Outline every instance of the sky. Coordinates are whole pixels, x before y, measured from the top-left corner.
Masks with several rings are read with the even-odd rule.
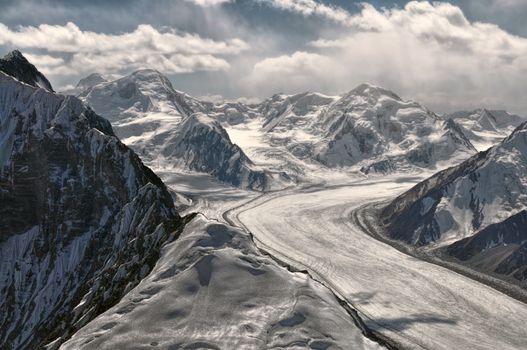
[[[116,78],[142,68],[155,68],[170,78],[175,88],[195,96],[210,99],[262,99],[280,92],[292,94],[311,90],[331,95],[341,94],[364,82],[388,88],[404,98],[419,101],[438,113],[485,107],[507,110],[527,116],[527,22],[527,0],[481,0],[413,1],[378,0],[364,1],[340,0],[85,0],[0,0],[0,54],[18,48],[49,78],[56,90],[66,90],[91,73],[98,72],[109,78]]]

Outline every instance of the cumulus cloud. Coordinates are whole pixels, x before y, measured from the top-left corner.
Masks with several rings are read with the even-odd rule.
[[[264,82],[267,90],[279,89],[289,91],[298,88],[298,83],[288,84],[289,77],[295,82],[302,82],[304,90],[320,90],[331,93],[342,92],[362,82],[370,82],[390,88],[404,95],[420,100],[437,109],[444,110],[481,106],[504,107],[520,112],[527,112],[527,101],[523,96],[527,86],[527,80],[522,78],[527,74],[527,38],[512,35],[493,24],[469,22],[460,8],[448,3],[411,1],[403,8],[383,9],[379,10],[365,3],[361,12],[346,19],[351,28],[337,37],[325,37],[310,43],[312,52],[297,52],[290,55],[264,59],[255,65],[250,80],[263,84],[254,88],[262,91]],[[287,69],[273,68],[277,65],[285,65]]]
[[[218,41],[187,33],[179,33],[173,30],[161,32],[150,25],[139,25],[134,31],[120,34],[107,34],[81,30],[78,26],[70,22],[63,26],[43,24],[35,27],[31,26],[23,27],[13,30],[0,22],[0,45],[7,45],[25,49],[35,49],[48,51],[49,55],[29,55],[32,60],[42,69],[44,73],[59,75],[66,75],[81,72],[113,72],[148,67],[152,66],[167,73],[182,73],[186,72],[226,70],[230,67],[224,56],[235,55],[249,48],[248,44],[239,39],[234,39]]]

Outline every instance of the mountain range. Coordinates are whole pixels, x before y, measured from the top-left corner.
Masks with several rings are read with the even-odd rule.
[[[484,117],[476,118],[477,113],[461,112],[443,116],[435,114],[417,102],[405,101],[391,91],[371,85],[364,84],[340,96],[328,96],[317,93],[305,93],[294,95],[277,94],[257,104],[229,103],[213,103],[200,100],[174,89],[168,79],[156,70],[141,70],[111,82],[95,73],[80,81],[74,93],[97,112],[108,117],[118,136],[141,156],[148,165],[154,168],[170,168],[208,173],[221,181],[244,188],[259,190],[283,188],[293,183],[305,182],[314,168],[323,168],[374,174],[428,170],[439,170],[468,158],[477,152],[473,142],[479,145],[495,142],[499,135],[504,136],[524,119],[494,110],[491,124]],[[250,138],[253,143],[243,142],[244,149],[236,145],[237,137]],[[178,148],[180,157],[171,160],[170,152]],[[207,158],[199,152],[202,147],[208,147]],[[200,139],[200,133],[206,129],[209,136]]]
[[[310,92],[292,95],[277,94],[258,103],[209,102],[174,89],[170,80],[154,69],[144,69],[111,81],[96,72],[81,80],[73,90],[57,94],[46,77],[17,50],[0,59],[0,262],[0,349],[83,349],[147,347],[177,348],[256,347],[285,347],[296,343],[313,349],[340,348],[378,349],[390,345],[371,331],[344,297],[303,270],[297,269],[256,245],[253,235],[233,226],[228,209],[216,219],[194,211],[176,209],[174,199],[185,197],[168,188],[158,174],[204,175],[243,194],[248,202],[271,199],[274,194],[294,188],[307,191],[332,179],[396,179],[417,174],[427,179],[382,205],[378,219],[388,238],[486,274],[526,287],[527,278],[527,124],[525,118],[501,111],[483,109],[439,115],[417,102],[405,100],[389,90],[365,83],[339,96]],[[235,202],[235,209],[247,203]]]

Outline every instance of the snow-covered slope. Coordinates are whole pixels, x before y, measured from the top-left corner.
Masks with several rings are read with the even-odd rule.
[[[244,232],[206,219],[200,215],[187,226],[179,239],[165,247],[158,263],[150,275],[144,280],[117,305],[90,323],[62,346],[62,350],[95,349],[138,349],[154,347],[164,349],[322,349],[382,349],[379,345],[364,337],[349,315],[330,291],[304,274],[290,272],[259,252]]]
[[[480,151],[485,150],[498,143],[506,137],[517,127],[523,122],[527,120],[527,118],[505,112],[507,111],[481,109],[472,111],[462,111],[444,115],[445,120],[451,119],[461,126],[463,132],[476,148]]]
[[[248,123],[258,118],[260,114],[255,105],[250,105],[239,102],[233,102],[211,103],[202,102],[202,103],[197,110],[204,113],[221,122],[223,126],[231,126]]]
[[[0,349],[41,348],[50,341],[60,342],[117,301],[143,278],[155,264],[161,245],[171,237],[182,224],[182,220],[175,210],[172,199],[165,186],[156,175],[142,164],[138,156],[115,137],[109,122],[97,115],[75,97],[59,95],[20,82],[0,71]]]
[[[295,127],[308,127],[317,116],[328,107],[327,106],[339,98],[337,97],[327,96],[317,93],[308,92],[290,96],[290,95],[277,94],[264,102],[258,107],[264,118],[263,128],[267,131],[279,130],[283,131],[287,131]]]
[[[24,83],[35,87],[39,87],[48,91],[53,92],[53,88],[45,76],[37,70],[37,68],[28,61],[18,50],[15,50],[0,59],[0,70],[10,76],[11,76]]]
[[[470,242],[479,242],[477,248],[481,252],[497,247],[503,247],[513,242],[519,246],[511,247],[502,259],[512,254],[519,254],[519,250],[527,240],[527,232],[523,229],[516,230],[503,229],[512,225],[507,219],[517,222],[521,215],[513,220],[513,216],[519,214],[527,208],[527,122],[517,128],[513,133],[499,144],[476,155],[459,165],[441,172],[421,183],[391,202],[382,212],[390,236],[419,246],[427,245],[433,242],[437,245],[446,245],[467,237],[476,237],[463,243],[467,249],[465,259],[470,258],[473,254]],[[521,280],[525,279],[525,273],[515,276]],[[454,255],[461,257],[459,250]],[[492,260],[492,254],[487,254],[488,258]],[[494,224],[498,226],[488,226]]]
[[[242,104],[236,104],[215,106],[211,103],[199,101],[183,93],[174,90],[169,80],[160,73],[153,70],[142,70],[115,81],[100,83],[84,91],[80,96],[98,112],[111,120],[117,135],[129,146],[137,152],[147,164],[155,169],[166,171],[167,167],[208,173],[222,181],[239,187],[260,190],[266,190],[282,184],[272,179],[281,177],[257,169],[239,147],[233,144],[218,120],[227,120],[234,123],[248,110]],[[202,114],[198,113],[204,111],[218,119],[214,120]]]
[[[423,167],[433,166],[440,161],[446,161],[456,157],[466,158],[475,151],[472,145],[456,129],[445,123],[437,116],[418,103],[404,101],[390,91],[363,83],[331,105],[321,119],[320,125],[325,130],[328,141],[319,146],[317,157],[327,164],[336,165],[355,164],[366,159],[369,167],[376,167],[379,161],[387,160],[397,168],[408,163]]]

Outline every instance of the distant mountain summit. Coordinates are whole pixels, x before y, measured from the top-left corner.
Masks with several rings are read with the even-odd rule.
[[[80,80],[76,86],[76,89],[80,92],[82,92],[98,84],[100,84],[108,81],[100,74],[98,73],[94,73]]]
[[[236,132],[241,129],[244,133],[250,129],[259,139],[259,149],[249,152],[240,145],[242,153],[259,156],[263,163],[255,163],[248,156],[243,169],[258,169],[273,175],[268,181],[248,182],[252,184],[273,183],[287,172],[289,178],[308,176],[309,168],[320,166],[331,168],[354,168],[366,174],[441,168],[469,157],[477,152],[456,121],[443,119],[416,102],[402,100],[398,95],[386,89],[368,84],[363,84],[340,96],[331,96],[310,92],[294,95],[277,94],[259,104],[247,105],[240,103],[213,103],[201,101],[174,89],[169,80],[157,71],[148,69],[138,71],[114,81],[96,84],[81,93],[80,97],[102,115],[108,116],[118,135],[150,164],[163,165],[176,164],[165,157],[165,149],[172,147],[167,140],[172,140],[185,120],[195,113],[202,113],[219,122],[217,127]],[[211,153],[207,158],[201,149],[201,156],[196,159],[223,159],[217,148],[204,143],[200,146]],[[206,172],[218,178],[219,172],[205,169],[211,169],[211,164],[195,164],[189,169]],[[239,186],[247,181],[231,176],[222,176],[220,180]],[[194,152],[178,159],[196,158]],[[232,144],[227,148],[232,149],[233,142],[230,138],[221,144]],[[223,131],[216,135],[228,135]],[[227,173],[235,174],[234,168]]]
[[[24,83],[35,87],[39,87],[51,92],[54,92],[53,88],[45,76],[37,70],[37,68],[33,65],[24,57],[20,51],[15,50],[0,59],[0,71],[1,71],[11,76]]]
[[[270,189],[274,183],[287,182],[289,178],[284,174],[276,174],[275,178],[271,173],[261,170],[255,169],[254,164],[238,146],[232,143],[227,133],[221,126],[219,122],[202,113],[195,113],[184,120],[174,135],[168,139],[162,149],[162,153],[166,162],[176,164],[180,162],[189,169],[209,173],[220,180],[242,188],[263,189]]]
[[[225,130],[215,135],[227,135],[233,131],[234,136],[223,140],[222,144],[233,146],[240,139],[239,148],[247,162],[242,168],[274,175],[266,181],[249,183],[272,183],[287,173],[290,179],[306,179],[313,168],[345,169],[370,174],[381,174],[441,169],[459,163],[478,152],[473,142],[481,146],[482,138],[488,136],[487,131],[478,133],[474,125],[493,126],[497,131],[490,142],[499,142],[494,136],[519,123],[514,117],[507,119],[508,114],[489,111],[489,123],[483,123],[484,115],[479,118],[462,112],[446,116],[439,116],[417,102],[404,100],[394,92],[371,84],[362,84],[340,96],[331,96],[310,92],[293,95],[277,94],[258,104],[247,105],[242,103],[213,103],[199,100],[174,89],[170,81],[157,70],[145,69],[113,81],[106,81],[96,74],[82,80],[87,88],[78,96],[100,113],[109,118],[118,136],[152,166],[169,167],[177,163],[184,169],[209,173],[222,181],[241,187],[248,182],[232,176],[219,176],[219,165],[190,163],[182,163],[181,159],[222,159],[221,150],[211,144],[202,143],[199,158],[190,145],[185,148],[189,153],[172,161],[166,157],[166,149],[176,146],[168,141],[178,139],[181,134],[178,130],[189,117],[199,112],[218,122],[217,127]],[[248,138],[237,139],[236,135],[250,135],[256,142],[249,142]],[[234,168],[226,172],[236,174]]]
[[[79,84],[86,81],[90,82],[87,89],[80,93],[80,97],[93,107],[99,113],[105,116],[111,121],[121,121],[127,118],[139,117],[146,113],[160,113],[183,116],[189,115],[194,111],[189,104],[191,98],[182,93],[175,90],[169,80],[157,70],[149,69],[143,69],[116,80],[108,82],[104,81],[94,84],[99,78],[92,75],[80,81]]]
[[[512,114],[502,110],[497,110],[480,109],[472,111],[460,111],[445,115],[444,119],[451,119],[461,127],[462,131],[480,152],[498,143],[506,137],[523,122],[527,121],[527,118]]]

